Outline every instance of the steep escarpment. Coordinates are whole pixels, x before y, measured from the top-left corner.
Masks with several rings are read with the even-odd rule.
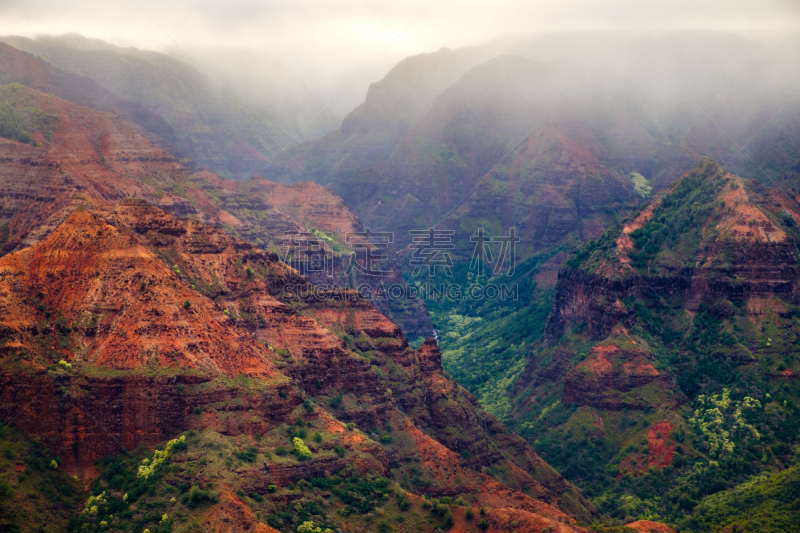
[[[798,356],[796,352],[800,235],[800,207],[795,196],[731,174],[706,158],[675,185],[659,195],[637,215],[611,229],[570,256],[561,271],[542,343],[536,347],[516,384],[517,401],[514,412],[523,434],[568,478],[588,490],[603,509],[621,518],[659,519],[684,527],[693,527],[693,511],[701,497],[731,489],[749,474],[788,467],[798,434],[793,428],[798,416]]]
[[[681,297],[691,311],[696,312],[703,303],[713,303],[718,314],[724,315],[732,310],[721,300],[744,302],[777,295],[793,304],[797,301],[794,293],[798,272],[794,234],[798,212],[796,201],[791,195],[732,176],[706,159],[677,185],[623,226],[619,234],[610,233],[581,250],[567,264],[560,276],[564,281],[557,292],[554,312],[548,325],[549,337],[558,338],[567,322],[586,322],[587,331],[597,339],[606,336],[613,325],[633,311],[622,303],[629,297],[664,298]]]
[[[277,184],[261,178],[238,182],[223,179],[211,173],[200,172],[189,179],[203,190],[236,225],[230,228],[237,235],[280,256],[283,261],[295,268],[305,277],[324,290],[362,287],[364,296],[386,316],[398,324],[409,338],[420,341],[433,332],[423,300],[390,298],[376,290],[382,286],[407,287],[402,275],[399,261],[391,246],[392,238],[382,234],[375,237],[332,191],[313,182],[303,182],[291,185]]]
[[[380,172],[363,173],[347,186],[348,195],[363,190],[357,180],[369,180],[376,196],[360,200],[355,209],[368,226],[394,229],[401,245],[410,243],[410,231],[432,227],[451,232],[452,251],[447,251],[454,263],[453,279],[422,275],[417,281],[432,284],[451,283],[463,291],[470,287],[510,287],[514,296],[495,299],[447,298],[440,302],[427,302],[434,315],[434,324],[441,333],[446,368],[500,418],[509,416],[508,386],[520,372],[528,351],[538,340],[555,283],[555,273],[570,249],[599,235],[622,214],[634,209],[640,199],[626,173],[609,165],[610,152],[598,132],[587,127],[581,120],[581,111],[572,101],[554,110],[564,81],[562,71],[517,57],[503,57],[473,68],[439,97],[427,114],[401,141]],[[658,141],[644,131],[628,149],[637,154]],[[504,249],[497,242],[512,235],[516,243]],[[475,263],[477,259],[495,263],[484,270]],[[407,250],[406,259],[420,251],[414,243]],[[486,247],[477,243],[481,232],[487,237]]]
[[[432,339],[417,350],[410,349],[399,329],[354,291],[312,292],[310,283],[272,254],[193,219],[178,219],[141,200],[127,200],[115,206],[78,209],[38,244],[0,258],[2,322],[2,419],[43,442],[60,467],[87,480],[105,472],[108,464],[95,461],[133,449],[144,450],[184,433],[193,447],[209,441],[240,452],[244,464],[232,486],[271,501],[261,506],[290,526],[304,514],[280,515],[283,498],[296,493],[298,484],[349,472],[374,475],[411,493],[463,500],[488,509],[485,520],[494,520],[494,508],[511,508],[552,521],[570,520],[565,512],[588,519],[591,506],[523,441],[481,410],[474,399],[443,374],[439,349]],[[287,444],[299,451],[301,462],[281,455]],[[219,495],[220,513],[234,512],[227,496]],[[248,454],[265,454],[264,464],[249,466]],[[310,458],[292,441],[307,440]],[[105,496],[124,506],[121,492]],[[336,516],[326,511],[319,514],[336,523]],[[203,434],[199,444],[187,431]],[[185,499],[187,513],[197,504]]]
[[[6,367],[6,420],[15,419],[17,426],[30,433],[39,434],[56,445],[64,463],[80,472],[92,467],[95,460],[118,450],[121,445],[132,449],[143,443],[152,445],[165,439],[174,428],[186,427],[183,419],[189,408],[183,397],[169,393],[178,384],[196,384],[211,380],[213,376],[241,374],[268,380],[280,377],[272,362],[265,357],[266,349],[250,342],[246,336],[225,327],[226,315],[179,280],[166,264],[136,241],[129,230],[120,231],[89,212],[76,212],[40,245],[6,256],[3,265],[3,301],[6,363],[16,360],[27,363],[16,369]],[[69,373],[62,382],[47,378],[47,367],[62,360],[75,365],[84,364],[92,368],[79,377]],[[151,376],[137,376],[137,369],[150,369]],[[77,395],[57,393],[60,386]],[[134,373],[127,379],[113,376]],[[101,379],[105,369],[113,375]],[[92,390],[84,397],[77,391]]]
[[[597,132],[590,131],[581,120],[583,109],[573,101],[553,115],[553,111],[568,81],[562,71],[519,57],[499,57],[486,62],[468,71],[436,97],[429,109],[405,131],[387,155],[354,168],[331,165],[332,172],[322,180],[338,193],[369,227],[395,231],[398,243],[409,243],[408,231],[446,223],[462,231],[472,230],[477,221],[491,221],[505,227],[524,225],[538,226],[525,233],[528,240],[544,240],[551,243],[580,228],[582,218],[594,218],[594,204],[607,206],[633,199],[633,186],[624,175],[607,167],[610,154]],[[631,150],[637,153],[660,142],[639,125],[642,141]]]
[[[34,137],[41,147],[0,138],[0,153],[5,166],[0,181],[3,193],[1,225],[8,228],[2,235],[2,251],[9,251],[38,242],[64,220],[71,211],[82,205],[109,205],[128,197],[143,198],[176,215],[191,216],[202,221],[221,225],[256,244],[280,254],[319,284],[356,287],[359,283],[358,270],[346,275],[355,248],[359,248],[357,260],[361,266],[366,262],[365,254],[373,247],[362,235],[365,229],[338,197],[323,187],[310,183],[281,187],[261,179],[234,183],[208,171],[193,172],[172,156],[153,145],[117,116],[80,107],[50,95],[12,84],[3,88],[3,101],[27,111]],[[422,302],[375,301],[386,315],[394,316],[412,338],[429,336],[431,329]],[[372,267],[379,273],[367,282],[402,283],[396,259],[385,254],[383,263]],[[292,242],[300,250],[322,250],[318,255],[328,262],[320,268],[298,252],[288,258]]]
[[[288,527],[305,515],[281,507],[300,482],[332,476],[343,469],[392,481],[411,493],[463,498],[488,510],[483,520],[494,521],[493,508],[512,508],[552,520],[569,520],[563,511],[588,519],[593,508],[523,442],[478,408],[477,402],[445,376],[435,343],[411,350],[400,330],[352,290],[320,291],[278,258],[275,243],[249,244],[201,221],[242,229],[246,224],[224,209],[225,202],[237,195],[238,187],[207,173],[192,173],[169,155],[153,147],[115,116],[90,111],[24,87],[8,86],[7,98],[48,114],[47,131],[33,130],[39,146],[3,141],[9,163],[5,175],[6,251],[3,259],[3,419],[44,443],[58,466],[86,480],[105,473],[109,463],[95,461],[132,449],[144,450],[188,431],[203,432],[203,443],[221,439],[249,458],[250,449],[277,458],[294,437],[307,440],[314,462],[277,459],[275,466],[253,468],[246,488],[266,497],[274,484],[274,501],[264,506]],[[278,199],[267,210],[293,230],[312,223],[334,233],[359,226],[324,188],[310,201],[302,199],[303,185],[275,192],[269,183],[254,182],[251,195]],[[436,515],[448,520],[447,504],[439,502]],[[181,220],[151,204],[191,217]],[[196,500],[186,500],[186,512],[193,511]],[[208,480],[196,480],[200,491],[206,490]],[[112,496],[122,505],[122,493]]]
[[[4,202],[4,222],[10,228],[2,250],[7,252],[35,243],[61,223],[72,210],[83,204],[106,205],[130,196],[145,198],[177,214],[202,216],[203,206],[212,213],[202,218],[210,221],[219,219],[220,213],[200,191],[187,180],[193,174],[173,157],[154,146],[117,116],[74,105],[56,97],[13,84],[3,87],[3,102],[43,118],[32,123],[32,136],[41,147],[0,139],[4,170],[1,176]]]
[[[524,363],[527,351],[538,339],[554,283],[555,273],[566,254],[580,243],[600,235],[604,229],[637,206],[641,198],[628,177],[664,139],[636,105],[621,106],[606,94],[600,104],[588,105],[580,98],[561,99],[570,89],[568,74],[558,68],[514,55],[490,59],[468,70],[438,95],[401,135],[392,130],[392,149],[363,156],[373,143],[383,142],[391,127],[378,120],[369,123],[369,135],[364,137],[356,126],[363,117],[353,115],[353,129],[345,136],[346,119],[339,133],[348,140],[345,148],[330,151],[342,160],[324,159],[324,140],[300,146],[291,151],[296,157],[281,168],[271,167],[266,176],[276,180],[287,179],[283,168],[304,169],[341,196],[367,228],[391,232],[409,273],[414,254],[425,253],[412,239],[411,232],[434,228],[453,233],[441,239],[453,248],[444,251],[454,261],[453,278],[422,275],[413,280],[423,285],[453,284],[462,290],[477,284],[513,287],[517,297],[491,302],[452,297],[428,304],[442,339],[446,367],[500,418],[508,416],[507,388]],[[482,230],[490,239],[512,234],[519,239],[498,263],[488,270],[498,278],[483,280],[474,268],[475,239]],[[615,110],[604,123],[586,120],[592,109],[608,105]],[[514,264],[519,269],[510,279],[502,277]],[[501,252],[499,246],[490,250],[496,260]],[[609,135],[608,130],[624,130],[627,134]],[[466,317],[472,328],[456,317]]]
[[[459,301],[427,302],[442,343],[446,368],[496,415],[506,420],[510,413],[509,386],[521,373],[529,352],[539,341],[559,269],[568,254],[640,208],[639,199],[672,185],[706,154],[726,162],[742,176],[790,182],[798,159],[796,82],[774,82],[767,91],[764,80],[790,79],[779,73],[797,72],[794,59],[777,68],[774,54],[745,39],[731,35],[685,32],[616,45],[596,36],[545,36],[529,41],[503,44],[505,54],[488,46],[482,59],[463,71],[423,106],[413,106],[415,94],[431,94],[401,76],[415,69],[399,68],[373,87],[364,104],[344,120],[342,127],[324,138],[297,146],[272,162],[265,175],[275,181],[316,180],[338,193],[368,228],[392,231],[407,260],[419,251],[408,232],[432,227],[453,232],[454,279],[416,279],[420,283],[450,283],[459,287],[505,283],[519,287],[519,297],[512,302]],[[493,269],[494,279],[482,279],[471,266],[479,230],[493,236],[508,235],[513,227],[520,240],[516,249],[517,269],[510,280]],[[598,309],[606,334],[620,320]],[[403,67],[425,64],[424,57],[408,58]],[[438,69],[446,73],[447,54],[438,54]]]
[[[208,229],[189,230],[183,235],[171,225],[129,223],[202,292],[217,302],[234,322],[247,329],[281,355],[280,369],[301,384],[306,393],[346,404],[350,398],[354,402],[348,409],[334,412],[340,419],[369,427],[380,426],[391,421],[405,425],[392,411],[398,403],[414,425],[430,429],[432,435],[450,449],[466,450],[476,466],[505,462],[504,454],[491,450],[495,447],[516,449],[524,471],[536,471],[545,479],[550,479],[554,473],[494,419],[480,411],[476,400],[443,376],[439,349],[431,340],[416,351],[409,349],[401,331],[353,291],[314,292],[308,282],[296,274],[280,276],[265,269],[263,253],[252,247],[239,262],[225,259],[223,251],[234,245],[232,240]],[[141,217],[154,210],[139,204],[127,204],[116,211],[120,217]],[[537,484],[525,474],[519,473],[521,486]],[[473,427],[476,431],[464,432],[452,431],[458,427]],[[151,213],[147,220],[158,220],[159,213]],[[559,494],[567,489],[556,482]],[[352,358],[352,352],[363,355]]]

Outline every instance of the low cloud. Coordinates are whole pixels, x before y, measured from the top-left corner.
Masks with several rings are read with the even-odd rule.
[[[800,30],[800,3],[795,0],[660,0],[480,0],[411,0],[400,3],[381,0],[296,0],[291,2],[252,0],[133,0],[113,2],[94,0],[0,0],[0,33],[29,36],[75,32],[123,46],[193,55],[210,48],[249,51],[270,55],[299,74],[309,86],[329,100],[337,98],[332,107],[342,114],[361,100],[369,84],[378,80],[403,57],[436,50],[444,46],[453,48],[479,44],[502,38],[561,31],[607,31],[631,38],[678,29],[707,29],[766,36]]]

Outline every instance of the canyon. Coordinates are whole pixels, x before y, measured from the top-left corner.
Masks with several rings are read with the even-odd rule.
[[[158,54],[119,91],[109,91],[114,72],[143,58],[143,53],[73,36],[0,42],[0,112],[12,134],[0,141],[0,527],[26,530],[297,531],[303,527],[349,531],[755,531],[757,513],[774,504],[775,524],[792,523],[792,503],[774,497],[793,485],[797,458],[800,213],[797,107],[789,78],[765,87],[731,66],[750,61],[767,80],[783,64],[746,39],[690,33],[625,44],[603,67],[578,80],[573,59],[549,57],[547,43],[569,44],[571,37],[502,43],[408,57],[370,88],[365,101],[334,128],[331,117],[306,139],[298,130],[318,101],[302,87],[280,117],[263,100],[257,116],[281,142],[252,129],[187,65]],[[418,287],[436,283],[466,288],[501,283],[515,288],[509,299],[383,299],[357,287]],[[411,273],[416,250],[411,231],[429,228],[449,232],[453,271]],[[473,264],[477,235],[519,237],[506,271]],[[725,49],[718,62],[707,62],[709,40]],[[179,99],[174,89],[189,79],[198,89]],[[151,99],[141,95],[150,75],[158,89]],[[730,503],[745,494],[746,508]]]

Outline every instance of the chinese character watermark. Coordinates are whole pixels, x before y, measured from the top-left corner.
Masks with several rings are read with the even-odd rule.
[[[368,227],[362,232],[351,232],[345,234],[345,243],[355,252],[349,256],[344,272],[347,277],[354,271],[366,275],[379,276],[387,273],[385,268],[389,260],[388,251],[390,245],[394,243],[394,232],[374,232]],[[360,263],[359,259],[364,259]]]
[[[469,269],[478,271],[478,276],[485,276],[486,265],[493,265],[492,274],[497,275],[505,268],[507,276],[511,276],[515,273],[516,255],[516,245],[521,239],[516,234],[516,228],[511,227],[508,235],[494,236],[486,236],[484,228],[478,228],[477,236],[470,237],[470,241],[475,243],[470,262]],[[497,255],[497,261],[494,260],[492,252],[493,245],[500,244],[500,249]]]
[[[283,243],[286,251],[283,261],[303,273],[324,273],[330,277],[333,276],[334,257],[333,252],[327,245],[327,241],[333,240],[333,234],[314,230],[297,232],[288,231],[284,233],[288,242]]]
[[[360,232],[347,232],[344,237],[344,244],[333,234],[316,230],[293,232],[286,232],[284,262],[306,275],[323,273],[330,278],[347,278],[345,285],[353,285],[350,289],[333,282],[325,283],[317,274],[313,286],[287,288],[287,292],[307,298],[319,297],[326,298],[337,291],[342,291],[343,298],[357,286],[357,293],[370,300],[446,300],[450,301],[469,300],[516,300],[518,296],[517,283],[507,284],[494,276],[505,274],[508,278],[514,274],[516,259],[516,246],[521,240],[515,228],[509,228],[507,235],[491,235],[482,227],[470,238],[473,248],[468,267],[469,272],[464,283],[459,283],[454,274],[456,248],[455,231],[431,228],[423,230],[411,230],[408,261],[415,278],[424,270],[428,273],[428,282],[417,281],[410,284],[393,282],[385,286],[386,281],[393,280],[393,261],[390,251],[395,241],[393,232],[374,232],[369,227]],[[362,282],[361,276],[378,276],[377,285]],[[442,283],[434,283],[432,279],[442,271],[449,279]]]
[[[411,276],[417,276],[423,267],[427,268],[428,274],[432,277],[436,276],[436,268],[440,266],[447,276],[452,277],[452,270],[453,262],[451,256],[446,250],[455,250],[455,245],[452,241],[452,237],[456,234],[454,230],[437,230],[433,227],[426,230],[410,230],[409,234],[413,238],[409,248],[413,250],[409,263],[414,269]]]

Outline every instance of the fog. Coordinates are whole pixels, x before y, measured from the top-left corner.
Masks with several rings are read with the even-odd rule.
[[[368,87],[404,57],[449,48],[510,42],[539,34],[562,32],[607,32],[609,46],[604,49],[586,49],[588,64],[600,58],[618,42],[681,30],[712,30],[739,33],[762,40],[800,30],[800,3],[795,0],[660,0],[457,0],[412,0],[399,3],[382,0],[297,0],[290,2],[243,0],[136,0],[112,2],[96,0],[0,0],[0,35],[56,35],[74,32],[121,46],[129,46],[166,53],[187,61],[202,64],[210,49],[227,55],[225,72],[252,68],[252,57],[268,56],[286,66],[329,103],[332,110],[341,117],[362,101]],[[211,67],[211,77],[224,75]],[[241,56],[241,65],[234,61]]]

